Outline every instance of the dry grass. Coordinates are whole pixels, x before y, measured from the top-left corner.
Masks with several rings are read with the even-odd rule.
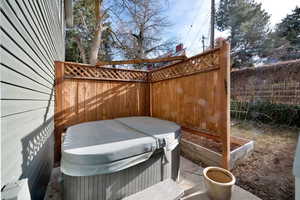
[[[297,140],[299,129],[295,129],[284,127],[274,127],[266,125],[258,125],[252,122],[242,122],[232,127],[231,131],[232,135],[237,136],[255,141],[255,145],[253,154],[238,164],[233,170],[234,175],[237,177],[237,183],[239,186],[265,200],[285,200],[294,199],[294,178],[292,171],[295,149],[296,151]]]

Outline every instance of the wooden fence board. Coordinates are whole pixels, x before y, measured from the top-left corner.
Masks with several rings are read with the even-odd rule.
[[[212,134],[218,134],[217,127],[217,122],[214,116],[216,115],[214,106],[216,102],[215,101],[214,93],[209,91],[213,91],[215,87],[214,84],[207,84],[208,79],[208,75],[204,74],[200,74],[187,77],[183,77],[160,82],[152,83],[152,112],[154,117],[158,117],[177,122],[178,123],[184,126],[195,128],[207,129]]]
[[[153,71],[150,76],[152,92],[151,93],[151,110],[152,116],[176,122],[182,126],[200,131],[218,138],[223,142],[223,157],[222,166],[228,169],[230,156],[230,132],[229,99],[230,89],[229,82],[230,78],[229,69],[229,45],[224,41],[221,46],[215,50],[203,55],[196,56],[190,59],[162,69]]]

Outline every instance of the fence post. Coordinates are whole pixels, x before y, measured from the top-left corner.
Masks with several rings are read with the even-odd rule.
[[[219,122],[219,132],[222,143],[222,157],[223,155],[222,165],[225,169],[229,169],[230,167],[230,44],[224,40],[221,45],[220,48],[220,55],[219,59],[220,59],[219,82],[218,86],[219,94],[219,104],[218,108],[220,113]]]
[[[149,100],[148,98],[149,102],[149,113],[148,113],[151,118],[152,116],[152,108],[153,104],[152,103],[153,97],[152,82],[151,77],[152,73],[151,75],[152,72],[147,72],[147,83],[146,83],[148,86],[149,96]]]
[[[64,62],[59,61],[55,61],[55,110],[54,119],[55,125],[54,129],[55,143],[54,158],[55,162],[56,162],[60,160],[61,144],[61,136],[63,132],[64,128],[64,124],[63,107],[63,98],[62,91],[63,85],[62,87],[64,76]]]

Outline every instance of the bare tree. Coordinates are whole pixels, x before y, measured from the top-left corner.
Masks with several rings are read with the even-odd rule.
[[[115,50],[114,53],[121,55],[126,58],[133,59],[152,57],[162,54],[171,50],[174,45],[174,40],[164,40],[162,34],[166,28],[170,26],[166,16],[164,16],[163,3],[167,1],[153,0],[75,0],[74,13],[74,28],[68,31],[68,35],[74,38],[67,41],[75,42],[82,62],[86,63],[95,64],[100,59],[111,59],[111,56],[102,56],[104,51],[107,53],[113,46]],[[112,21],[115,26],[111,29],[109,21]]]
[[[133,59],[146,58],[154,55],[158,55],[170,50],[174,45],[174,40],[163,40],[162,34],[165,29],[171,25],[168,21],[166,16],[162,15],[164,14],[163,5],[164,1],[156,0],[119,0],[117,4],[118,8],[114,12],[116,20],[116,29],[112,31],[115,44],[122,54],[127,58]]]

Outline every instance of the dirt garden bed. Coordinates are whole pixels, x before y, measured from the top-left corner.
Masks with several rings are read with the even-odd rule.
[[[251,155],[241,161],[237,162],[232,171],[237,178],[237,185],[259,197],[264,200],[290,200],[294,199],[294,177],[292,173],[293,164],[299,130],[285,127],[277,127],[265,125],[257,125],[255,122],[234,122],[235,125],[231,127],[231,135],[255,141],[254,150]],[[204,139],[199,141],[199,137],[187,135],[184,134],[183,138],[189,138],[189,139],[215,151],[220,151],[220,144]],[[204,167],[206,165],[197,160],[192,160]],[[182,155],[190,158],[189,155]],[[233,150],[236,147],[232,147]]]

